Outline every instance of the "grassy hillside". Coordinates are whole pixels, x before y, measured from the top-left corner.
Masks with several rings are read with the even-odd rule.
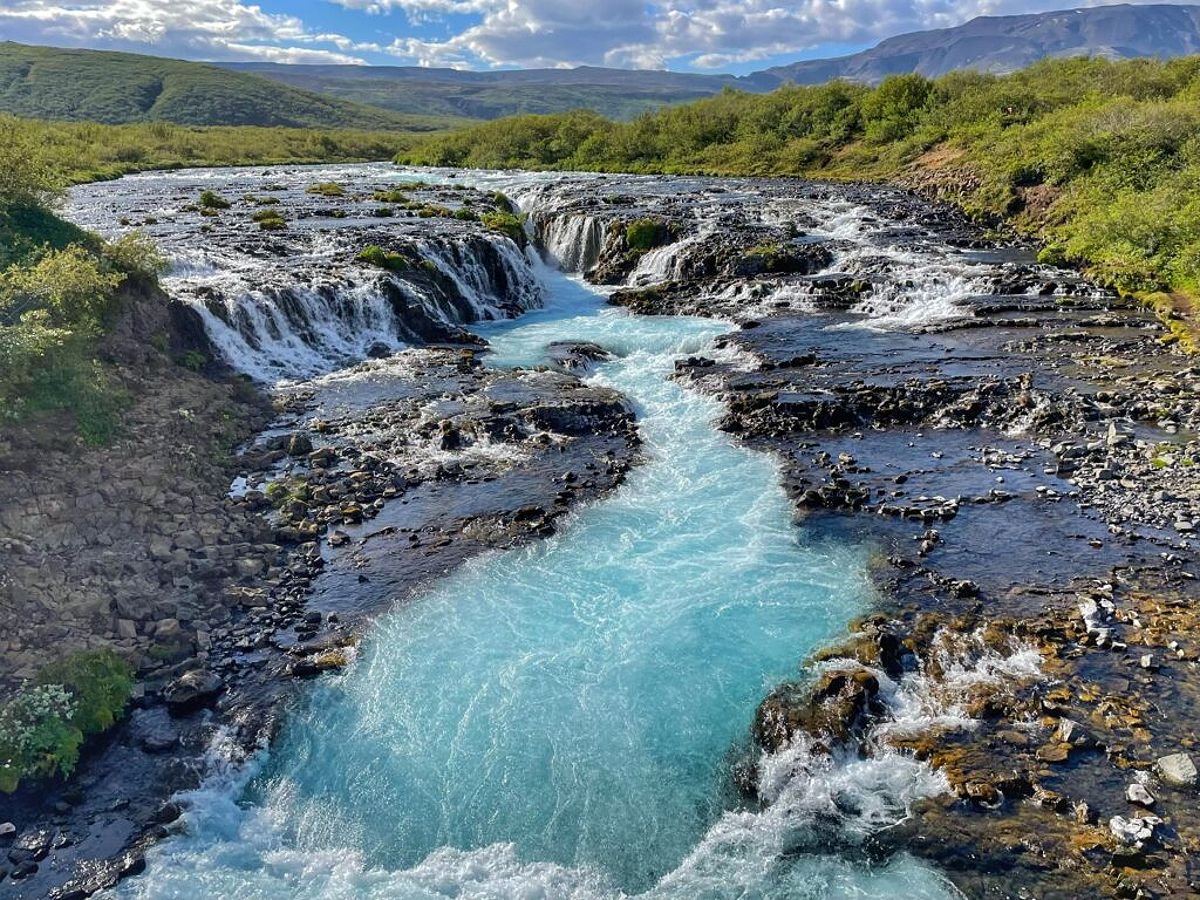
[[[769,76],[764,79],[658,71],[638,71],[596,68],[508,70],[484,72],[414,67],[323,65],[287,65],[271,63],[224,63],[223,67],[256,74],[294,86],[407,114],[420,113],[486,119],[525,113],[543,114],[586,108],[615,119],[626,119],[660,107],[710,96],[728,85],[762,91],[779,86],[783,80]]]
[[[0,112],[26,117],[117,124],[161,121],[189,125],[243,125],[304,128],[339,128],[431,131],[462,123],[426,115],[402,115],[298,89],[254,75],[203,64],[131,54],[84,50],[65,50],[0,42]]]
[[[370,161],[389,159],[413,145],[417,137],[409,132],[245,127],[198,127],[159,123],[128,125],[110,125],[32,120],[0,115],[0,143],[16,141],[37,146],[60,181],[67,184],[106,179],[142,170],[201,166]]]
[[[928,187],[982,217],[1003,218],[1044,241],[1046,258],[1076,263],[1111,285],[1143,296],[1156,305],[1186,308],[1200,292],[1200,56],[1167,61],[1048,60],[1006,77],[958,72],[933,81],[914,75],[892,77],[874,89],[838,81],[816,87],[787,87],[763,96],[731,92],[618,124],[588,113],[507,118],[422,142],[397,157],[400,162],[473,167],[511,167],[902,180]]]

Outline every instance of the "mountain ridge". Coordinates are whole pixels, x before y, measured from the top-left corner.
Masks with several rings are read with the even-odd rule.
[[[833,58],[801,61],[741,76],[595,67],[480,71],[403,66],[305,65],[258,62],[203,63],[108,51],[59,49],[0,42],[0,112],[33,117],[113,123],[163,121],[197,125],[238,124],[365,128],[420,131],[523,113],[553,113],[585,108],[614,119],[631,119],[641,113],[710,96],[728,88],[761,94],[788,83],[813,84],[841,78],[874,85],[889,75],[915,72],[932,78],[960,68],[1000,73],[1016,70],[1043,58],[1086,55],[1117,59],[1200,54],[1200,4],[1121,4],[1012,16],[981,16],[954,27],[897,35],[859,53]]]
[[[758,74],[806,85],[841,78],[874,84],[889,75],[914,72],[933,78],[963,68],[999,74],[1009,73],[1046,57],[1099,56],[1114,59],[1179,56],[1200,53],[1200,5],[1174,4],[1119,4],[1008,16],[980,16],[958,26],[907,33],[888,38],[868,50],[846,56],[800,62],[769,68]]]
[[[278,81],[205,63],[111,51],[51,48],[0,41],[0,113],[64,121],[91,121],[107,124],[166,122],[185,125],[251,125],[275,127],[337,128],[425,131],[460,123],[438,122],[430,117],[407,117],[397,113],[285,85]]]

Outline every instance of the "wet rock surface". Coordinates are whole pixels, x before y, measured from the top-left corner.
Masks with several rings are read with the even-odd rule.
[[[117,354],[131,370],[140,398],[129,434],[116,446],[84,454],[68,445],[47,461],[44,446],[17,444],[3,459],[22,476],[4,481],[3,527],[5,620],[25,623],[4,633],[3,676],[13,687],[56,654],[72,647],[113,646],[138,664],[138,682],[130,713],[85,751],[70,780],[26,785],[5,799],[0,847],[7,855],[0,897],[86,896],[142,870],[144,849],[176,827],[181,811],[171,797],[198,786],[215,765],[235,764],[267,745],[306,681],[344,668],[373,617],[417,596],[421,587],[477,553],[551,535],[569,509],[615,488],[636,461],[639,442],[632,411],[619,392],[587,385],[565,370],[492,371],[480,365],[484,342],[453,327],[431,335],[456,341],[382,352],[327,376],[278,387],[268,395],[237,376],[204,377],[164,359],[131,356],[149,337],[135,335]],[[134,318],[174,316],[190,330],[170,337],[215,359],[220,355],[192,307],[155,295],[153,311],[134,307]],[[49,575],[82,595],[77,605],[50,599]],[[96,503],[75,504],[76,484],[101,493]],[[512,286],[513,312],[536,285]]]
[[[879,614],[855,626],[853,638],[807,662],[805,676],[772,692],[759,709],[753,739],[767,753],[801,740],[812,754],[899,752],[927,761],[948,780],[946,795],[918,803],[911,818],[871,839],[867,850],[885,855],[902,848],[934,860],[969,896],[1181,896],[1196,893],[1195,747],[1197,559],[1193,531],[1199,511],[1200,366],[1171,347],[1149,313],[1066,272],[1034,265],[1020,248],[997,248],[959,217],[896,191],[862,198],[880,232],[878,244],[919,252],[933,244],[961,248],[962,259],[982,263],[959,292],[950,290],[956,269],[897,282],[900,253],[871,256],[840,244],[834,227],[756,221],[754,214],[717,214],[715,233],[689,247],[685,230],[676,256],[656,268],[657,282],[617,290],[610,300],[640,314],[694,314],[731,319],[741,327],[718,347],[719,357],[682,360],[675,375],[727,402],[722,428],[779,458],[801,529],[866,538],[878,547]],[[906,322],[898,302],[907,294],[914,304],[940,287],[957,297]],[[788,260],[784,270],[744,265],[749,248]],[[898,719],[917,696],[929,711],[916,731]],[[804,239],[829,251],[804,254],[815,266],[791,263],[791,248]],[[757,203],[768,208],[776,188],[760,188]],[[754,793],[753,762],[738,781]]]
[[[948,210],[887,188],[773,182],[607,178],[604,183],[563,181],[554,200],[524,198],[545,256],[598,282],[623,285],[611,299],[639,314],[698,314],[731,320],[734,330],[711,357],[680,359],[675,376],[726,401],[723,429],[777,457],[802,530],[874,542],[879,608],[762,701],[752,733],[759,751],[798,743],[828,760],[895,752],[930,763],[946,788],[855,850],[882,858],[902,849],[934,860],[968,896],[1184,896],[1195,892],[1191,853],[1200,843],[1194,795],[1198,674],[1195,529],[1200,526],[1199,368],[1162,341],[1163,332],[1145,312],[1065,271],[1036,265],[1027,250],[997,242]],[[638,451],[631,413],[618,395],[579,382],[601,349],[577,344],[549,347],[550,370],[499,374],[479,367],[480,346],[450,327],[421,339],[459,343],[398,352],[395,340],[370,341],[355,352],[370,361],[280,392],[276,424],[244,450],[232,499],[222,499],[231,472],[226,461],[190,492],[236,514],[254,540],[230,539],[215,603],[191,615],[110,616],[111,635],[133,647],[178,640],[177,655],[148,663],[135,709],[67,784],[37,797],[18,795],[9,836],[10,874],[0,887],[18,897],[97,889],[139,869],[141,850],[179,817],[170,793],[196,784],[216,725],[244,752],[268,740],[298,685],[346,665],[369,618],[475,552],[549,534],[565,511],[617,485]],[[200,512],[173,525],[153,569],[209,556]],[[754,803],[756,754],[734,767]],[[173,711],[168,702],[176,685],[208,689]],[[653,222],[652,240],[632,241],[631,224]]]

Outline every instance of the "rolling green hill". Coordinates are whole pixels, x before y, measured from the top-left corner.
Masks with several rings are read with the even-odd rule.
[[[314,93],[254,75],[199,63],[130,54],[87,50],[68,50],[0,42],[0,112],[29,118],[121,124],[159,121],[187,125],[246,125],[303,128],[432,131],[463,123],[462,119],[400,114]]]
[[[612,118],[626,120],[648,111],[716,94],[726,86],[748,90],[769,90],[781,84],[776,77],[709,75],[660,71],[597,68],[506,70],[485,72],[418,67],[324,65],[293,65],[256,63],[219,63],[223,68],[256,74],[296,87],[401,113],[420,113],[488,119],[523,113],[543,114],[586,108]]]

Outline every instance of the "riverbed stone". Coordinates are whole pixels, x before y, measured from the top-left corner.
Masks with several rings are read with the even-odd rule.
[[[1188,788],[1197,786],[1198,772],[1195,763],[1189,754],[1181,752],[1159,757],[1155,764],[1155,769],[1160,778],[1166,783],[1174,787]]]
[[[164,691],[164,698],[172,715],[186,715],[215,702],[223,688],[222,678],[210,671],[197,669],[185,673],[170,684]]]

